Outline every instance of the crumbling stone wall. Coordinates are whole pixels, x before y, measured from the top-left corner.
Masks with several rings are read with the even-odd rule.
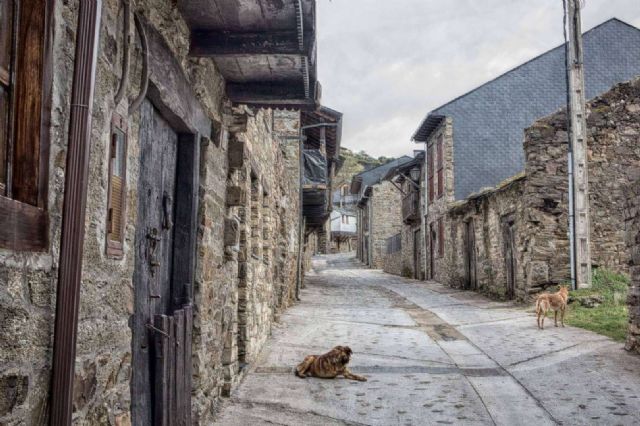
[[[603,267],[619,272],[628,272],[629,256],[625,246],[624,229],[624,211],[625,199],[623,188],[631,183],[636,170],[640,165],[640,82],[635,80],[614,87],[608,92],[588,102],[588,152],[592,263],[594,267]],[[524,233],[529,236],[523,243],[524,262],[529,266],[524,270],[526,285],[530,292],[535,292],[551,283],[560,283],[570,279],[568,229],[568,190],[567,155],[568,143],[565,112],[561,111],[538,121],[525,131],[524,143],[527,179],[523,194],[526,219]]]
[[[237,340],[241,254],[225,244],[225,219],[234,219],[241,207],[228,207],[227,187],[241,184],[242,171],[231,171],[228,166],[229,139],[242,139],[248,144],[247,158],[260,178],[259,201],[255,206],[260,227],[257,235],[250,234],[259,258],[246,259],[251,279],[246,288],[248,361],[253,360],[267,336],[276,314],[292,302],[295,284],[295,262],[298,247],[297,220],[299,210],[297,181],[298,171],[297,151],[279,140],[270,111],[233,110],[224,98],[224,83],[212,60],[188,58],[189,30],[173,2],[158,0],[136,1],[136,8],[150,32],[158,33],[167,52],[174,57],[206,116],[212,120],[217,133],[205,136],[201,148],[196,279],[194,284],[193,377],[192,408],[195,424],[211,424],[214,410],[227,383],[232,382],[239,353],[232,343]],[[103,3],[93,114],[88,197],[74,392],[74,425],[130,424],[131,332],[129,321],[134,309],[133,274],[135,259],[139,162],[139,113],[128,114],[128,102],[138,94],[141,69],[139,41],[134,42],[130,85],[124,101],[115,106],[114,97],[122,71],[123,13],[120,1],[108,0]],[[18,253],[0,249],[0,402],[0,424],[45,424],[47,420],[54,315],[70,96],[78,2],[55,2],[53,99],[50,135],[49,218],[50,248],[42,253]],[[114,260],[105,255],[108,166],[111,115],[115,112],[128,118],[127,193],[124,256]],[[151,71],[152,85],[163,78]],[[250,169],[247,164],[243,183],[247,184]]]
[[[389,182],[385,181],[373,186],[373,191],[369,202],[371,207],[370,246],[372,251],[371,256],[372,262],[369,266],[374,269],[382,269],[384,264],[384,257],[386,253],[386,244],[388,238],[400,232],[402,224],[401,209],[401,196],[398,190]]]
[[[476,273],[476,290],[498,298],[505,298],[507,294],[507,267],[505,259],[505,236],[503,230],[503,221],[508,218],[514,220],[516,249],[520,248],[522,221],[522,193],[524,182],[523,174],[507,181],[497,187],[469,197],[464,201],[455,203],[449,212],[451,227],[450,243],[447,252],[452,268],[449,285],[459,288],[469,288],[467,260],[468,256],[467,233],[470,228],[474,229]],[[523,284],[520,250],[516,259],[516,279],[515,298],[524,299],[526,291]],[[467,225],[470,222],[474,223],[472,227]]]
[[[635,180],[635,183],[627,187],[625,192],[627,200],[626,209],[626,222],[625,226],[627,247],[628,247],[630,257],[629,270],[631,281],[627,300],[629,311],[629,325],[627,338],[625,348],[630,351],[634,351],[640,354],[640,180]],[[638,173],[640,178],[640,169],[636,169],[634,173]]]

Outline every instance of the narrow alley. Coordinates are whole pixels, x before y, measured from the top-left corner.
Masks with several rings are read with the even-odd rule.
[[[224,404],[217,422],[222,425],[275,424],[294,425],[364,424],[373,425],[474,424],[638,424],[640,420],[640,384],[636,375],[640,368],[640,359],[624,351],[622,345],[600,335],[572,327],[554,328],[552,320],[543,332],[536,328],[532,309],[487,299],[475,293],[448,288],[431,281],[421,282],[361,268],[349,253],[316,257],[301,295],[302,301],[282,315],[262,353],[241,384]],[[369,378],[365,383],[345,380],[301,379],[294,376],[293,367],[307,355],[324,353],[335,345],[348,345],[354,350],[350,369]]]

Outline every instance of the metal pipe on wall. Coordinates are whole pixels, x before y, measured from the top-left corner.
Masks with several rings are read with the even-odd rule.
[[[101,17],[102,0],[84,0],[79,2],[74,71],[70,112],[69,135],[65,176],[65,185],[57,294],[54,332],[50,424],[56,426],[71,425],[73,385],[83,253],[89,162],[93,99]]]

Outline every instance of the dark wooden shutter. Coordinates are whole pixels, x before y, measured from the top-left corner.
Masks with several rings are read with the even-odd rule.
[[[428,146],[428,194],[430,202],[434,200],[434,167],[435,163],[434,160],[433,145]]]
[[[126,123],[120,115],[114,114],[112,121],[111,140],[109,163],[109,181],[107,211],[107,255],[118,257],[122,256],[123,252],[125,212],[126,190],[126,169],[127,147]]]
[[[11,80],[10,78],[11,62],[13,47],[13,1],[3,0],[0,3],[0,195],[5,195],[6,191],[7,175],[8,125],[9,127],[10,97],[10,90]]]
[[[16,60],[16,72],[14,97],[15,113],[15,125],[12,164],[11,162],[12,190],[12,199],[32,205],[38,205],[39,197],[38,189],[42,171],[40,167],[42,154],[40,141],[42,133],[42,118],[45,44],[46,34],[46,0],[41,0],[20,0]]]
[[[442,197],[444,193],[444,179],[443,148],[443,139],[442,135],[440,135],[437,142],[437,178],[438,182],[437,195],[438,198]]]

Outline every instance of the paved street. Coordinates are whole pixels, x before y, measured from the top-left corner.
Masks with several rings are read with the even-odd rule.
[[[260,359],[224,406],[219,417],[220,425],[260,425],[264,424],[307,425],[359,424],[374,425],[476,424],[525,425],[564,424],[640,424],[640,358],[626,353],[619,344],[599,335],[572,327],[554,328],[552,320],[545,331],[537,331],[531,307],[525,309],[507,303],[495,302],[473,293],[454,290],[431,282],[424,283],[361,268],[348,256],[331,255],[316,258],[301,295],[302,301],[283,315]],[[299,379],[293,375],[293,368],[305,355],[322,353],[339,343],[353,348],[352,371],[369,377],[366,383],[345,380]]]

